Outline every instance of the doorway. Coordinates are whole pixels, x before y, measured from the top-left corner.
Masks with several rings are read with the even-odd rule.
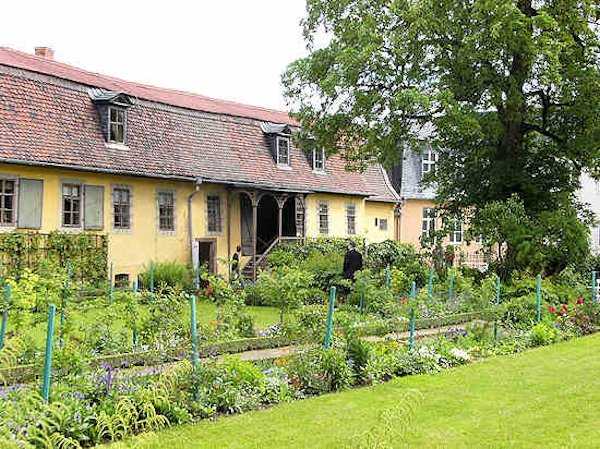
[[[211,274],[216,274],[216,239],[197,239],[198,247],[198,266],[201,267],[205,266]]]

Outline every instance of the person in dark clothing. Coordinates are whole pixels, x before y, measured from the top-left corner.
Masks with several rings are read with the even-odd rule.
[[[232,273],[232,277],[235,279],[239,278],[240,274],[240,264],[241,252],[242,248],[238,245],[236,249],[236,251],[232,257],[231,268]]]
[[[363,259],[361,254],[356,248],[353,241],[349,246],[344,258],[343,273],[345,279],[354,280],[355,272],[362,270],[363,266]]]

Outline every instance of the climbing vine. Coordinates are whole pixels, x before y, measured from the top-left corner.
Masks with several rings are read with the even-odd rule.
[[[85,283],[97,285],[105,281],[107,277],[107,267],[108,243],[107,236],[87,233],[69,233],[54,231],[48,234],[15,231],[0,234],[0,274],[5,277],[9,276],[18,278],[26,268],[37,271],[42,263],[49,260],[54,261],[63,267],[70,266],[72,270],[73,279]]]

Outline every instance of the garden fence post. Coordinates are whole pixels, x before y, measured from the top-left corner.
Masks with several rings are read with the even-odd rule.
[[[328,308],[328,312],[326,326],[326,331],[323,346],[325,349],[329,349],[331,346],[333,334],[333,321],[334,307],[336,296],[336,288],[334,285],[330,290]]]
[[[454,281],[455,281],[454,277],[454,273],[450,273],[449,277],[448,294],[448,301],[450,301],[453,299],[454,295]]]
[[[539,322],[541,321],[541,302],[542,298],[541,285],[541,274],[538,274],[536,278],[536,321]]]
[[[138,337],[137,328],[137,322],[135,322],[133,326],[132,335],[132,342],[134,350],[137,346]],[[138,288],[138,284],[137,279],[133,279],[133,285],[132,289],[134,296],[136,296],[137,298]]]
[[[53,340],[55,316],[56,312],[56,306],[50,303],[48,317],[47,334],[45,354],[44,370],[43,374],[42,395],[43,399],[47,402],[49,401],[51,377],[52,361]]]
[[[415,315],[415,311],[416,289],[416,283],[413,281],[412,283],[410,295],[411,306],[410,311],[409,334],[409,349],[413,351],[415,344],[415,320],[416,322]]]
[[[8,309],[4,309],[2,313],[2,319],[0,327],[0,350],[2,350],[4,346],[4,342],[7,328],[8,318]]]
[[[109,272],[109,300],[112,305],[114,299],[114,295],[113,276],[113,271],[114,267],[112,262],[111,261]]]
[[[428,297],[431,299],[433,296],[433,289],[434,273],[433,268],[430,268],[428,282]]]
[[[189,299],[190,303],[190,310],[191,316],[190,321],[191,329],[192,357],[192,361],[194,368],[198,368],[199,364],[198,341],[197,322],[196,299],[196,295],[191,295]]]
[[[5,307],[2,313],[2,321],[0,327],[0,350],[2,350],[4,346],[5,337],[7,329],[8,321],[8,305],[11,300],[11,296],[12,292],[10,284],[5,284],[3,291],[4,297]]]
[[[60,323],[59,340],[59,345],[62,349],[64,346],[64,329],[66,313],[65,308],[66,310],[68,300],[68,296],[70,291],[70,283],[72,275],[72,265],[69,260],[67,263],[67,277],[64,284],[61,297]],[[47,288],[46,290],[46,297],[47,295]]]
[[[500,303],[501,289],[501,281],[499,276],[496,276],[496,285],[495,306],[495,314],[497,313],[497,309]],[[497,341],[498,337],[498,327],[497,318],[498,317],[494,316],[494,341]]]
[[[149,282],[150,292],[153,293],[154,291],[154,263],[151,263],[150,267],[150,271],[149,276],[150,277]]]
[[[391,275],[390,266],[388,265],[385,270],[385,284],[386,288],[390,288],[391,284]]]
[[[360,293],[359,311],[361,315],[364,311],[364,305],[365,295],[364,291]]]
[[[598,298],[597,297],[597,273],[594,269],[592,272],[592,277],[591,294],[592,302],[596,302]]]

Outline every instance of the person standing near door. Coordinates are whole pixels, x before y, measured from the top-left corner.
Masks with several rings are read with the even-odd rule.
[[[236,246],[236,251],[232,257],[231,267],[232,279],[233,280],[238,279],[240,276],[240,265],[241,253],[242,249],[240,245]]]

